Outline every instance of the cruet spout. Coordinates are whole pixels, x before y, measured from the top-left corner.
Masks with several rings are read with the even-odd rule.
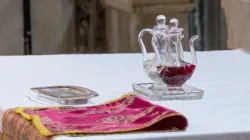
[[[198,39],[200,37],[197,35],[193,36],[192,36],[189,41],[189,46],[192,57],[192,64],[195,65],[197,64],[197,59],[195,51],[194,41]]]

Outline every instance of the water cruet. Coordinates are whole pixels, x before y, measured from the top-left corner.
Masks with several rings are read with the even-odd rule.
[[[143,64],[145,73],[150,77],[153,83],[149,83],[135,84],[133,86],[134,90],[147,96],[157,99],[201,99],[203,95],[203,91],[185,84],[192,76],[196,68],[197,63],[197,59],[194,46],[194,41],[198,39],[198,35],[191,37],[189,41],[189,48],[191,55],[192,59],[191,63],[184,60],[184,56],[183,47],[181,42],[184,37],[183,33],[183,28],[178,27],[179,23],[177,19],[173,18],[169,21],[169,25],[166,25],[166,18],[163,14],[156,17],[156,21],[157,25],[152,29],[144,29],[139,33],[138,37],[139,45],[140,45],[143,57]],[[147,52],[146,48],[143,42],[142,38],[145,33],[148,33],[152,35],[151,41],[151,45],[153,50],[153,54]]]
[[[154,29],[144,29],[139,33],[138,37],[139,45],[140,45],[143,57],[143,64],[144,70],[145,72],[154,83],[150,88],[157,88],[163,85],[165,85],[160,78],[157,69],[157,63],[161,58],[163,62],[165,60],[163,59],[166,54],[164,53],[166,53],[164,49],[166,48],[167,44],[169,44],[169,40],[166,39],[165,36],[168,36],[168,32],[170,28],[169,26],[165,24],[166,20],[166,17],[162,15],[158,15],[160,16],[157,16],[156,21],[157,25],[152,28]],[[145,33],[148,33],[154,36],[155,41],[154,41],[157,46],[158,47],[153,47],[154,51],[154,53],[152,54],[148,54],[142,38]],[[162,34],[164,35],[159,35]]]

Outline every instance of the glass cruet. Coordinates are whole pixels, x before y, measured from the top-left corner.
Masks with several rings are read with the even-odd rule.
[[[192,76],[196,68],[197,63],[197,59],[194,46],[194,41],[198,39],[198,36],[196,35],[191,38],[189,42],[189,46],[192,58],[192,60],[190,63],[184,60],[184,56],[183,47],[181,41],[184,37],[183,33],[183,29],[178,27],[179,23],[175,17],[169,21],[169,25],[166,25],[166,17],[162,15],[158,15],[156,19],[157,25],[152,29],[145,29],[140,32],[138,36],[138,40],[142,51],[143,59],[143,64],[145,73],[150,77],[153,83],[134,83],[133,86],[134,91],[140,95],[149,99],[156,100],[189,100],[202,99],[204,91],[200,89],[187,85],[186,83]],[[148,54],[142,39],[142,35],[149,32],[152,36],[151,41],[151,45],[153,49],[153,53]]]
[[[160,15],[156,17],[156,21],[157,25],[152,28],[154,29],[144,29],[139,33],[138,37],[139,45],[140,45],[143,57],[143,64],[144,70],[145,72],[154,83],[150,88],[157,88],[163,85],[165,85],[160,78],[157,70],[157,66],[160,61],[157,60],[161,60],[164,61],[164,56],[166,56],[164,48],[166,48],[166,44],[167,46],[169,43],[166,37],[170,28],[169,27],[169,26],[165,24],[166,22],[166,18],[164,15]],[[158,35],[154,37],[154,41],[157,47],[153,47],[154,53],[148,54],[142,38],[145,33],[148,33],[152,35],[153,36],[157,34]]]
[[[197,60],[194,47],[194,43],[193,43],[198,37],[197,35],[192,37],[191,37],[189,45],[190,50],[192,58],[192,62],[190,63],[189,63],[184,60],[184,56],[183,51],[181,40],[183,39],[184,35],[182,34],[183,30],[182,28],[178,28],[179,23],[177,19],[173,18],[174,19],[171,19],[169,23],[171,28],[170,29],[168,33],[169,40],[170,44],[165,46],[168,48],[164,50],[168,51],[166,52],[166,56],[163,56],[159,55],[159,57],[165,57],[163,58],[157,58],[159,62],[157,66],[160,77],[165,84],[169,87],[173,87],[175,88],[180,87],[184,84],[185,84],[187,80],[191,78],[192,75],[195,70],[197,62]],[[154,42],[151,43],[154,48],[158,45]],[[157,34],[153,36],[152,41],[157,35]],[[164,60],[166,61],[161,61]]]

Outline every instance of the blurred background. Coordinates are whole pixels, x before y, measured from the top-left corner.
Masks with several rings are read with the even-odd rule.
[[[183,42],[185,51],[189,51],[187,47],[189,38],[193,35],[198,34],[201,38],[200,42],[196,44],[196,50],[201,51],[236,49],[242,47],[249,48],[250,40],[250,0],[0,0],[0,55],[30,55],[53,54],[90,53],[137,53],[141,51],[137,40],[137,36],[140,31],[145,28],[152,28],[156,24],[155,19],[157,15],[162,14],[166,16],[168,21],[174,17],[179,19],[180,27],[184,28],[184,38]],[[148,35],[144,38],[149,51],[151,47],[149,43],[151,36]]]

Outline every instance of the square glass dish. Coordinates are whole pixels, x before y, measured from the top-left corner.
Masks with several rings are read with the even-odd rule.
[[[178,88],[168,87],[165,85],[158,88],[150,88],[154,86],[154,84],[152,83],[136,83],[132,85],[134,90],[138,95],[149,99],[152,100],[160,101],[161,100],[195,100],[202,99],[204,92],[203,90],[197,88],[184,84],[182,87]]]
[[[55,102],[59,104],[66,105],[70,105],[85,104],[87,103],[89,99],[99,96],[95,91],[86,88],[75,86],[50,86],[46,87],[38,87],[32,88],[30,89],[38,93],[38,98],[42,98]]]

